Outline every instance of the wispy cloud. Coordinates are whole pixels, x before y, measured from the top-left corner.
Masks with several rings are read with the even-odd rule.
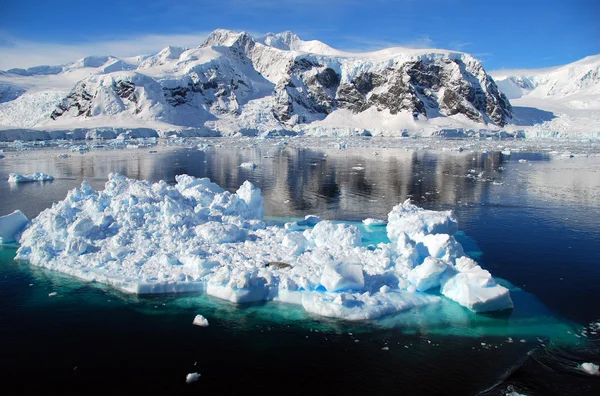
[[[372,51],[393,47],[422,48],[432,48],[436,45],[433,39],[426,35],[422,35],[406,40],[397,40],[373,39],[357,36],[346,36],[342,37],[338,40],[340,49],[357,52]]]
[[[471,42],[453,42],[451,43],[450,44],[450,48],[456,50],[460,51],[464,51],[465,49],[466,48],[473,45],[473,43]]]
[[[489,58],[494,56],[494,54],[489,52],[481,52],[479,53],[473,53],[472,55],[477,58],[482,59]]]
[[[67,63],[89,55],[110,55],[122,57],[154,53],[169,45],[173,45],[185,47],[197,47],[210,32],[195,32],[186,34],[168,34],[164,35],[154,34],[143,35],[125,39],[108,39],[97,41],[88,41],[69,44],[52,43],[22,40],[0,35],[0,70],[19,67],[24,68],[39,65],[55,65]]]

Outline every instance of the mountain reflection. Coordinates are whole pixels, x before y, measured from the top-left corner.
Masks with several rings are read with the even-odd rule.
[[[64,197],[69,189],[78,186],[84,178],[96,189],[101,190],[109,173],[118,172],[135,179],[174,183],[176,175],[185,173],[198,177],[207,177],[229,191],[234,191],[247,179],[261,188],[265,201],[266,214],[272,216],[297,217],[314,214],[331,219],[359,220],[368,217],[384,218],[393,206],[409,198],[418,205],[434,209],[453,208],[462,205],[526,205],[532,200],[552,201],[586,205],[600,205],[600,178],[598,158],[560,159],[545,154],[519,153],[508,156],[498,152],[470,152],[391,149],[369,149],[293,148],[287,146],[249,143],[245,148],[216,146],[203,151],[188,147],[158,146],[158,153],[150,153],[145,149],[121,150],[94,150],[82,155],[74,152],[70,158],[57,158],[55,149],[19,154],[19,158],[11,161],[3,160],[0,176],[5,181],[10,172],[28,173],[41,172],[52,174],[57,179],[52,183],[32,183],[0,189],[0,198],[8,208],[20,208],[24,196],[35,197],[36,203],[32,211],[40,211]],[[257,165],[255,170],[239,167],[242,162],[252,162]]]

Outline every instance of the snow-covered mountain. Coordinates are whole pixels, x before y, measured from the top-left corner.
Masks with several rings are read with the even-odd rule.
[[[514,118],[511,122],[517,127],[526,127],[530,135],[541,136],[558,136],[562,135],[579,136],[600,136],[600,55],[594,55],[563,66],[542,69],[494,71],[490,73],[494,78],[498,86],[506,95],[514,106]]]
[[[248,33],[217,29],[197,48],[167,47],[155,55],[121,59],[110,56],[87,57],[66,65],[13,69],[0,73],[0,123],[4,127],[33,127],[37,129],[86,128],[110,126],[136,127],[141,126],[167,130],[191,128],[215,131],[223,135],[307,131],[311,133],[368,130],[375,134],[400,134],[403,130],[430,131],[446,127],[497,128],[506,125],[512,117],[511,105],[482,67],[481,62],[466,53],[441,50],[423,50],[396,48],[367,53],[349,53],[336,50],[319,41],[304,41],[289,31],[253,39]]]

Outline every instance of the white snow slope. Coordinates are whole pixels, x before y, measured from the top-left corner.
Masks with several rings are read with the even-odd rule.
[[[524,130],[527,136],[536,137],[561,136],[582,137],[600,137],[600,55],[594,55],[564,66],[542,69],[520,70],[502,70],[490,72],[499,87],[510,100],[514,111],[514,119],[508,130],[520,129]]]
[[[155,55],[120,59],[110,56],[87,57],[66,65],[15,69],[0,73],[0,129],[30,128],[44,131],[108,127],[131,128],[153,128],[160,132],[192,130],[199,134],[246,135],[292,133],[324,135],[355,135],[367,131],[374,135],[429,134],[448,128],[484,129],[497,131],[510,117],[510,105],[484,70],[479,61],[466,53],[433,49],[392,48],[368,53],[349,53],[336,50],[318,41],[303,41],[290,31],[254,39],[247,34],[220,29],[212,33],[198,48],[167,47]]]
[[[598,81],[600,54],[565,66],[542,70],[485,72],[480,61],[465,53],[434,49],[390,48],[368,53],[352,53],[336,50],[319,41],[303,41],[290,31],[253,38],[246,33],[218,29],[196,48],[167,47],[157,54],[120,59],[112,56],[90,56],[65,65],[14,69],[0,73],[0,140],[27,139],[27,132],[52,131],[46,138],[64,136],[59,131],[105,128],[151,128],[159,137],[175,132],[188,136],[301,134],[323,136],[344,136],[366,134],[392,136],[407,135],[478,135],[503,131],[533,137],[561,136],[594,137],[599,136],[600,92]]]

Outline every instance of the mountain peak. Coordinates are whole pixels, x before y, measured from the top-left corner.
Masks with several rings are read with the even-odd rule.
[[[271,47],[276,48],[283,50],[292,50],[295,44],[302,41],[296,34],[290,31],[285,31],[280,33],[275,33],[269,32],[263,37],[258,40],[260,42],[266,45]]]
[[[207,37],[201,45],[201,47],[218,46],[231,46],[233,45],[242,38],[252,40],[254,39],[246,32],[238,32],[226,29],[216,29]]]

